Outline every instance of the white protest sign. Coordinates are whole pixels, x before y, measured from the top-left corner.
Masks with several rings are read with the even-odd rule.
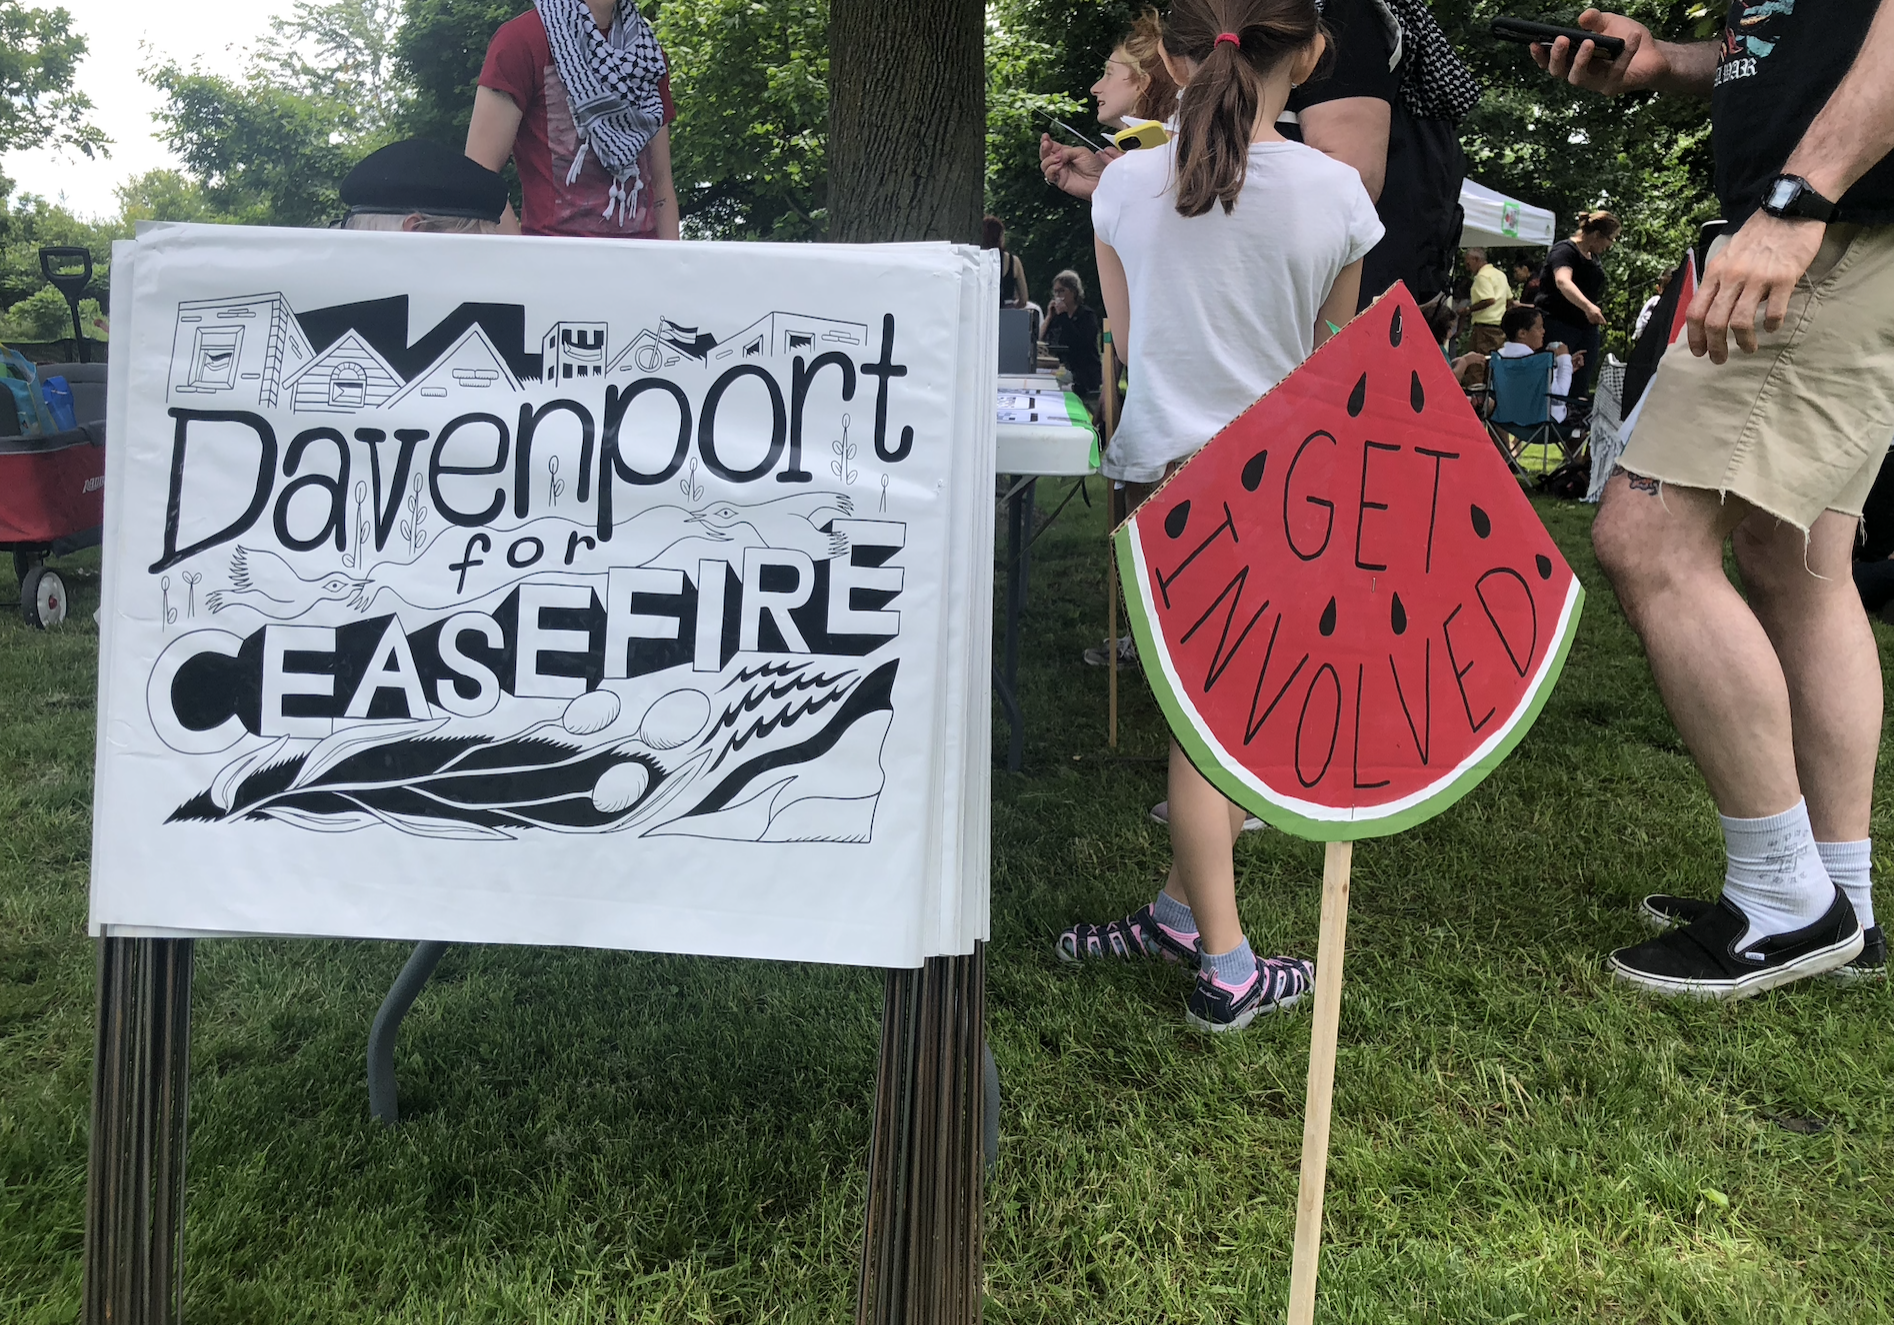
[[[199,931],[548,943],[895,965],[968,950],[986,934],[995,271],[978,252],[954,247],[667,244],[159,226],[117,251],[92,912],[93,932]]]

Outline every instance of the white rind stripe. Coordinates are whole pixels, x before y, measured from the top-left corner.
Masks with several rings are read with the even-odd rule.
[[[1333,807],[1295,798],[1275,791],[1249,771],[1205,725],[1193,706],[1185,705],[1189,721],[1201,740],[1218,756],[1223,768],[1266,800],[1306,819],[1329,822],[1373,821],[1398,814],[1439,794],[1489,755],[1508,735],[1532,707],[1532,700],[1545,683],[1579,600],[1580,586],[1574,574],[1568,589],[1556,628],[1532,680],[1505,723],[1495,731],[1462,762],[1421,789],[1398,800],[1365,807]],[[1157,611],[1151,599],[1148,571],[1142,551],[1141,526],[1133,525],[1129,542],[1137,575],[1138,592],[1159,653],[1158,662],[1174,694],[1181,696],[1188,693],[1172,662]]]

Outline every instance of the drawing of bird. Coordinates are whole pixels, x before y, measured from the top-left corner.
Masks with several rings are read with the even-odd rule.
[[[281,621],[298,618],[320,603],[358,597],[367,581],[336,573],[305,577],[296,572],[281,556],[266,550],[237,546],[232,555],[229,568],[233,588],[211,591],[206,600],[213,613],[240,606]]]
[[[744,546],[765,546],[799,550],[819,561],[846,555],[850,543],[845,532],[824,532],[817,526],[852,512],[852,501],[849,497],[810,492],[748,505],[723,502],[708,507],[700,516],[704,526]]]

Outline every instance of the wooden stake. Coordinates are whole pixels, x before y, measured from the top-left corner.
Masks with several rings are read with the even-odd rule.
[[[882,1037],[870,1147],[865,1239],[858,1288],[857,1325],[979,1325],[982,1315],[984,1077],[984,943],[968,956],[927,958],[924,968],[886,972]]]
[[[1325,854],[1309,1069],[1288,1316],[1289,1325],[1309,1325],[1313,1322],[1322,1225],[1323,1202],[1330,1131],[1352,851],[1352,842],[1329,842]]]
[[[1108,517],[1107,558],[1108,618],[1108,746],[1116,750],[1118,743],[1118,606],[1119,588],[1115,554],[1110,535],[1122,517],[1116,490],[1107,479],[1106,502]],[[1108,319],[1103,325],[1101,406],[1103,417],[1103,439],[1107,444],[1115,431],[1117,371],[1115,351]]]

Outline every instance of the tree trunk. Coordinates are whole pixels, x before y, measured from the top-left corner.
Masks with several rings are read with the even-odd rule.
[[[886,983],[857,1319],[864,1325],[978,1325],[983,1298],[984,959],[979,949],[969,956],[930,958],[922,969],[889,971]],[[977,242],[983,209],[985,124],[984,5],[981,0],[830,0],[829,239],[840,242],[927,241]]]
[[[829,31],[830,71],[830,126],[828,152],[829,239],[839,242],[946,240],[977,244],[983,208],[985,127],[984,5],[976,0],[831,0]]]

